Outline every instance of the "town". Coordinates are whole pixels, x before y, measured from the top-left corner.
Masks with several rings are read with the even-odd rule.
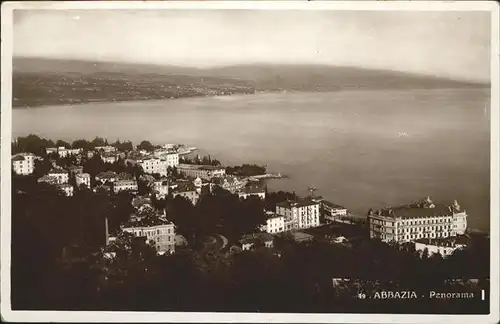
[[[409,264],[399,263],[386,279],[400,278],[398,272],[413,264],[422,274],[439,264],[443,266],[442,278],[459,277],[478,270],[472,260],[485,261],[484,240],[476,244],[467,230],[467,211],[456,201],[438,205],[429,197],[401,206],[379,206],[367,211],[366,218],[354,217],[347,208],[327,200],[315,193],[318,189],[310,187],[310,195],[302,197],[290,192],[268,192],[266,178],[287,176],[270,174],[264,166],[245,164],[238,166],[224,166],[215,157],[194,155],[195,148],[187,148],[181,144],[154,145],[146,140],[134,147],[130,141],[110,143],[99,136],[91,141],[80,139],[70,143],[43,139],[35,135],[15,139],[12,146],[13,219],[13,223],[33,222],[32,228],[51,226],[47,233],[26,234],[38,236],[62,234],[56,239],[50,239],[50,249],[56,264],[63,269],[99,269],[95,285],[98,292],[113,291],[118,294],[140,264],[144,273],[151,272],[153,267],[168,268],[169,279],[192,284],[193,276],[183,281],[180,274],[169,267],[195,255],[203,257],[208,273],[223,273],[240,262],[243,274],[258,265],[267,270],[254,270],[265,278],[257,286],[270,285],[280,292],[289,280],[304,281],[295,274],[288,278],[270,269],[267,263],[286,262],[291,269],[298,269],[298,264],[309,261],[323,271],[331,272],[325,277],[334,282],[329,288],[340,291],[335,283],[344,278],[365,279],[364,290],[374,280],[380,280],[380,271],[375,279],[373,270],[407,258]],[[171,298],[171,304],[187,310],[190,303],[198,304],[186,297]],[[253,280],[237,278],[241,284],[228,290],[232,292],[251,289]],[[209,289],[223,290],[229,284],[223,279],[209,279]],[[259,309],[267,309],[262,300],[249,303]],[[235,298],[233,307],[227,304],[228,309],[238,308],[244,301]],[[313,309],[329,309],[327,305],[319,303]],[[468,264],[460,270],[448,264]],[[142,279],[147,287],[152,279]],[[47,214],[51,221],[39,219]],[[247,253],[258,253],[253,259]],[[387,264],[372,263],[377,259]]]

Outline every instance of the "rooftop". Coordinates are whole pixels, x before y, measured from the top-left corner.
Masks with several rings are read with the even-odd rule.
[[[57,181],[57,179],[56,178],[51,176],[46,175],[41,177],[38,180],[38,182],[43,182],[45,181],[50,182]]]
[[[298,199],[296,200],[289,200],[277,203],[277,206],[280,207],[288,208],[297,207],[303,207],[308,206],[317,205],[320,203],[311,200],[309,199]]]
[[[86,173],[82,173],[80,174],[76,174],[75,177],[82,178],[90,178],[90,174]]]
[[[173,190],[174,194],[176,192],[189,192],[196,191],[197,189],[197,187],[192,183],[188,182],[186,183],[179,183],[177,187]]]
[[[151,205],[152,203],[151,199],[147,197],[139,197],[141,196],[134,198],[131,203],[133,207],[137,208],[141,206],[146,204]]]
[[[50,174],[67,174],[67,171],[63,169],[54,169],[56,168],[52,169],[47,173]]]
[[[430,198],[431,197],[426,198],[421,200],[410,204],[396,207],[389,207],[375,211],[370,210],[369,213],[370,214],[394,218],[398,218],[409,219],[427,217],[452,216],[454,212],[458,212],[463,211],[460,207],[456,201],[455,201],[449,206],[441,204],[434,204]]]
[[[240,192],[240,193],[249,194],[265,193],[265,188],[264,188],[260,186],[250,186],[243,188]]]
[[[21,155],[16,155],[12,157],[12,161],[21,161],[25,160],[25,157]]]
[[[345,207],[338,205],[335,204],[326,200],[322,200],[322,203],[327,206],[331,208],[341,209],[345,209]]]
[[[266,213],[266,218],[269,219],[278,218],[282,218],[285,216],[274,214],[276,213],[269,212],[271,213]]]
[[[173,225],[173,223],[169,221],[165,218],[161,216],[157,216],[159,217],[150,217],[144,218],[134,221],[127,222],[124,226],[124,228],[128,228],[147,227],[151,227],[163,225]]]
[[[104,171],[106,172],[102,172],[96,175],[97,178],[102,178],[100,179],[109,178],[116,178],[117,176],[117,174],[115,172],[111,171]]]
[[[179,169],[189,169],[206,170],[210,171],[219,170],[225,170],[225,167],[219,166],[203,165],[185,164],[180,164],[176,167]]]

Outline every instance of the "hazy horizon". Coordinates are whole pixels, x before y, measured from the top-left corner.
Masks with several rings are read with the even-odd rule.
[[[397,12],[367,11],[217,10],[160,10],[156,11],[106,10],[25,10],[15,12],[14,39],[14,56],[60,59],[173,66],[205,69],[241,65],[269,64],[276,65],[322,65],[403,72],[456,80],[486,83],[490,83],[490,18],[488,12]]]

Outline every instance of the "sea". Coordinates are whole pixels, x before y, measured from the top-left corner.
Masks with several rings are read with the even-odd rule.
[[[470,228],[486,231],[490,230],[490,89],[429,89],[423,90],[358,90],[321,93],[280,93],[211,97],[49,106],[13,110],[13,137],[35,134],[46,138],[70,141],[81,138],[90,140],[98,136],[110,140],[132,140],[135,145],[146,139],[155,144],[180,143],[197,147],[201,155],[209,154],[226,165],[249,163],[267,165],[268,171],[286,173],[289,178],[269,181],[267,189],[293,191],[300,195],[307,195],[309,187],[317,188],[315,193],[334,203],[345,206],[354,214],[365,215],[368,209],[406,204],[429,195],[435,203],[450,203],[456,199],[467,212]]]

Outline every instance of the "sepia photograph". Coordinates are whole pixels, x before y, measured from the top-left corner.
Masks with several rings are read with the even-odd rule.
[[[8,321],[121,321],[388,322],[444,322],[464,322],[463,315],[478,323],[498,323],[498,152],[499,103],[498,98],[498,4],[486,1],[468,2],[287,2],[54,2],[2,4],[2,162],[1,166],[2,318]]]

